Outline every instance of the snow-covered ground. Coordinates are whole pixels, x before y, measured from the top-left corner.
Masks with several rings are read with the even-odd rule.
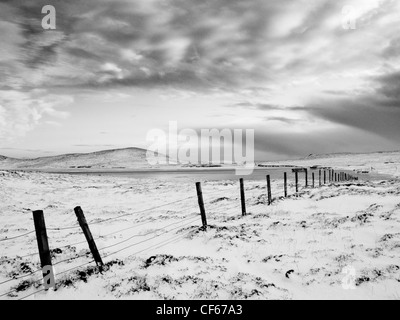
[[[276,199],[270,207],[266,203],[266,181],[245,181],[247,216],[241,216],[239,189],[237,181],[203,181],[202,185],[209,228],[206,232],[200,230],[201,225],[194,183],[189,181],[168,179],[135,179],[125,176],[65,175],[29,172],[3,172],[0,177],[0,299],[160,299],[400,299],[400,183],[396,180],[334,184],[313,189],[301,189],[299,196],[293,196],[294,186],[290,185],[288,199],[282,199],[282,181],[272,181],[273,194]],[[32,218],[32,210],[44,210],[57,285],[57,291],[43,291],[38,253]],[[97,271],[73,210],[76,205],[82,207],[106,267],[102,274]],[[335,166],[335,161],[331,160],[329,166]]]

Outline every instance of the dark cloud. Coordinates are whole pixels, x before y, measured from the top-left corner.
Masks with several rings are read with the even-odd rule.
[[[273,154],[281,156],[281,158],[293,157],[303,157],[312,154],[343,152],[367,152],[379,150],[393,150],[397,145],[386,140],[367,133],[349,128],[340,130],[324,129],[313,132],[291,133],[290,132],[284,133],[271,132],[259,130],[256,131],[255,140],[255,151],[256,155],[261,154]]]
[[[268,78],[269,63],[265,58],[264,42],[268,42],[267,31],[270,19],[282,8],[271,2],[258,0],[248,1],[228,1],[224,0],[190,1],[171,0],[167,1],[145,1],[98,1],[91,0],[70,2],[54,1],[41,1],[17,3],[8,2],[18,10],[18,22],[26,41],[21,46],[22,53],[20,59],[27,67],[38,68],[43,65],[69,66],[75,63],[80,67],[83,74],[79,82],[71,75],[70,86],[115,86],[122,85],[146,87],[164,85],[175,86],[184,83],[196,88],[206,88],[225,87],[231,89]],[[60,36],[50,40],[50,31],[43,31],[41,27],[41,7],[46,4],[54,5],[57,11],[57,30]],[[122,74],[102,78],[102,64],[111,61],[122,69]],[[132,51],[139,57],[136,61],[125,59],[122,53],[123,49]],[[61,80],[56,75],[51,83],[65,85],[65,75],[60,75]],[[286,6],[292,2],[285,0],[281,5]]]
[[[77,147],[114,147],[117,145],[113,144],[75,144],[72,146]]]
[[[265,121],[275,121],[282,122],[288,124],[292,124],[299,123],[299,120],[295,119],[291,119],[286,117],[275,116],[271,116],[269,117],[265,117]]]
[[[301,106],[292,106],[288,107],[288,106],[272,104],[262,103],[241,102],[232,105],[228,105],[228,107],[232,107],[232,106],[236,107],[240,107],[248,109],[262,110],[267,111],[280,111],[284,110],[299,111],[306,111],[306,108],[305,108]]]
[[[389,44],[387,46],[383,51],[383,57],[386,58],[395,58],[400,56],[400,37],[395,39],[390,40]]]
[[[381,76],[376,77],[375,79],[378,85],[377,93],[386,98],[380,101],[385,105],[396,107],[400,107],[400,71],[393,71],[395,72],[388,73]]]
[[[350,1],[324,1],[200,0],[78,0],[72,1],[50,0],[32,1],[1,1],[2,47],[0,51],[0,89],[26,91],[41,88],[71,90],[76,89],[97,92],[116,87],[171,88],[199,93],[219,91],[239,94],[228,107],[266,113],[260,120],[257,137],[258,150],[270,149],[277,154],[300,155],[322,151],[329,152],[331,148],[346,149],[348,141],[367,149],[367,141],[362,141],[362,133],[372,134],[378,142],[391,145],[400,138],[398,127],[400,116],[400,73],[394,66],[400,52],[400,37],[383,22],[386,16],[396,10],[396,1],[382,1],[379,7],[367,10],[357,22],[358,30],[344,30],[341,26],[341,8]],[[320,121],[336,125],[336,131],[323,130],[313,133],[293,133],[289,128],[305,121],[312,123]],[[57,11],[57,31],[44,31],[41,26],[41,7],[48,4],[54,5]],[[265,129],[266,121],[278,121],[289,130],[272,133]],[[279,103],[293,93],[301,95],[302,91],[307,93],[301,102]],[[7,107],[7,120],[13,118],[13,108]],[[254,100],[243,98],[243,90]],[[267,135],[271,140],[265,145]],[[293,113],[293,119],[286,114]]]

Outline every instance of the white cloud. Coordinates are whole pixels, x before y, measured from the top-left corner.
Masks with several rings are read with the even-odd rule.
[[[58,109],[65,107],[73,102],[73,98],[68,96],[48,94],[39,97],[37,92],[25,92],[13,90],[2,90],[0,94],[0,138],[4,141],[12,141],[16,138],[25,136],[30,131],[40,124],[42,120],[54,121],[50,119],[66,119],[69,115],[68,111]]]

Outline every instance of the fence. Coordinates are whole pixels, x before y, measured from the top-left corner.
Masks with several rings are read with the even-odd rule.
[[[205,203],[201,183],[196,182],[196,195],[131,213],[122,214],[117,216],[88,223],[81,207],[75,207],[74,210],[78,224],[64,227],[46,227],[44,214],[41,210],[33,211],[33,217],[35,230],[11,237],[0,239],[0,242],[12,240],[35,233],[38,248],[41,267],[27,274],[22,275],[0,282],[0,286],[15,281],[42,273],[38,280],[29,282],[31,286],[44,287],[20,299],[24,299],[40,292],[45,291],[52,287],[56,288],[54,266],[72,262],[80,258],[92,257],[89,261],[59,272],[57,276],[79,269],[90,264],[95,263],[99,273],[107,270],[102,258],[108,258],[122,251],[148,243],[164,235],[185,227],[190,228],[197,221],[202,222],[199,230],[206,231],[208,226],[207,220],[206,207],[212,209],[214,205],[219,204],[218,199],[224,199],[223,195],[210,194],[205,196],[216,198]],[[122,219],[134,215],[168,207],[180,203],[185,204],[187,200],[192,200],[197,197],[201,220],[199,221],[199,214],[194,212],[179,221],[165,225],[155,231],[142,234],[134,234],[124,239],[100,248],[96,244],[96,240],[108,238],[116,234],[122,234],[129,230],[153,223],[153,220],[142,222],[132,226],[113,231],[98,238],[93,237],[90,227],[94,225]],[[87,243],[89,250],[81,254],[77,254],[73,257],[63,259],[53,263],[48,238],[47,231],[54,232],[73,230],[81,230],[86,240],[58,247],[56,249],[70,248],[77,245]],[[347,173],[335,171],[329,168],[324,168],[311,171],[311,188],[315,188],[316,182],[315,173],[318,173],[318,186],[333,182],[340,182],[358,180],[358,178]],[[287,173],[284,171],[283,184],[281,190],[272,192],[270,175],[266,175],[266,189],[264,194],[267,198],[263,203],[270,205],[278,199],[291,197],[288,192],[289,187]],[[192,229],[181,234],[175,234],[168,238],[150,245],[143,249],[133,252],[130,256],[150,250],[159,248],[179,241],[190,234]],[[258,213],[254,206],[249,209],[246,205],[246,192],[244,178],[239,178],[239,193],[241,208],[240,215],[245,216],[251,213]],[[309,189],[309,177],[307,168],[292,169],[295,175],[295,184],[290,186],[295,188],[294,196],[299,196],[299,173],[304,173],[304,187]],[[0,294],[0,298],[21,290],[17,287],[7,292]],[[128,244],[132,239],[147,238],[140,241]],[[114,251],[109,251],[110,248],[118,247],[126,243],[126,245]],[[27,258],[36,255],[37,252],[20,257]],[[237,187],[233,186],[229,191],[237,191]],[[186,208],[175,213],[187,212]],[[236,202],[230,210],[236,208]],[[225,195],[228,190],[223,190]]]

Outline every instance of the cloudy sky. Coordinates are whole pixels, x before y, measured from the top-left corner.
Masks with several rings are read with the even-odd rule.
[[[72,152],[82,152],[134,146],[146,147],[146,133],[153,128],[167,129],[169,121],[177,121],[179,128],[232,128],[255,129],[256,159],[278,159],[305,156],[311,153],[387,150],[400,150],[400,1],[388,0],[149,0],[0,1],[0,155],[30,157]],[[56,30],[44,30],[41,25],[43,15],[40,10],[49,3],[56,8]],[[343,6],[351,6],[356,28],[344,28]]]

